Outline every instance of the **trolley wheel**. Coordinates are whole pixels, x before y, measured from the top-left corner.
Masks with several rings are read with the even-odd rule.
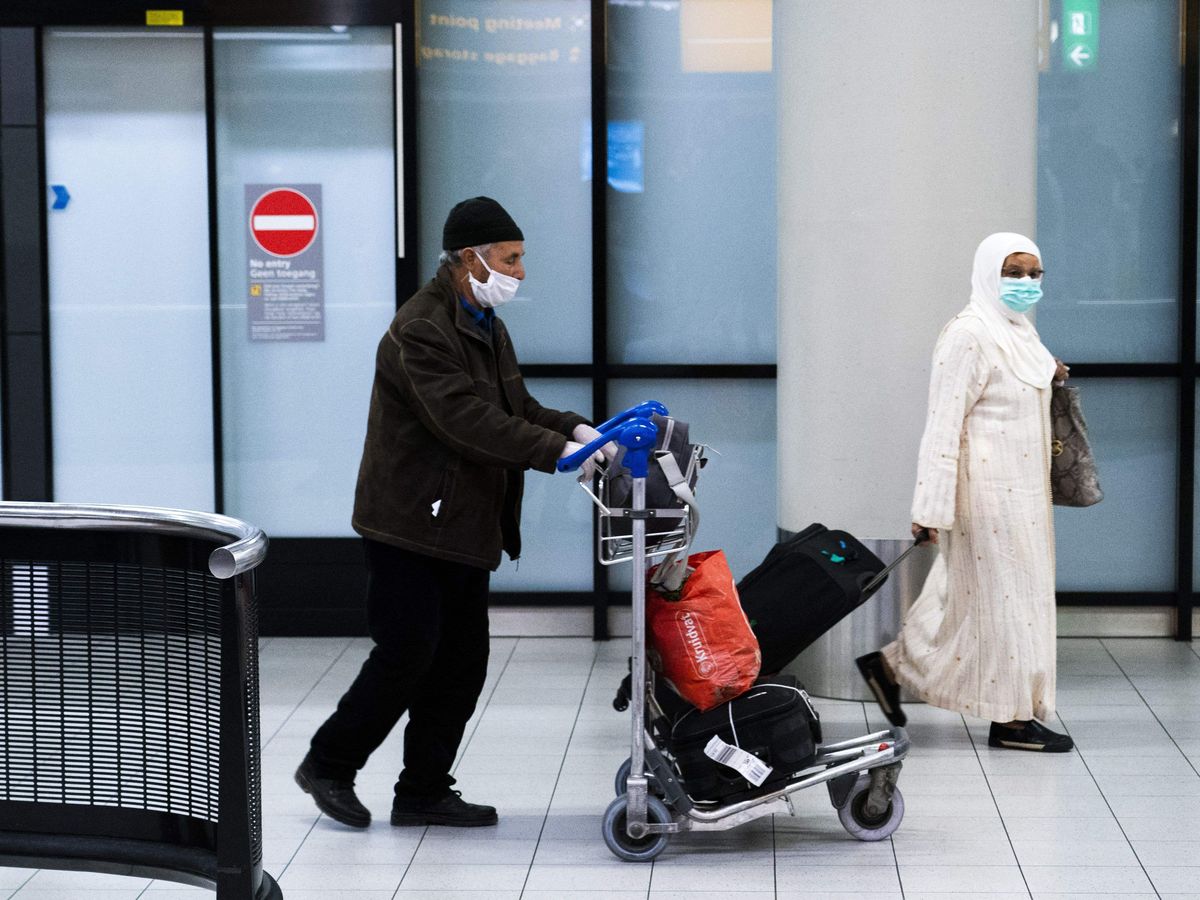
[[[627,780],[632,770],[631,758],[626,758],[617,771],[614,781],[614,790],[615,796],[619,797],[625,794],[627,790]],[[647,773],[648,789],[650,793],[660,798],[664,796],[655,776]]]
[[[602,825],[602,832],[605,843],[613,854],[624,861],[633,862],[649,862],[656,858],[666,847],[669,835],[663,833],[649,834],[641,838],[632,838],[626,830],[627,797],[623,794],[611,802],[605,814]],[[666,824],[673,820],[665,803],[653,796],[647,796],[647,821],[656,824]]]
[[[903,818],[905,809],[902,794],[898,787],[893,788],[892,800],[883,812],[875,816],[868,814],[866,807],[870,789],[870,774],[864,773],[855,785],[846,804],[838,810],[839,818],[843,826],[849,834],[862,841],[870,842],[883,840],[891,836],[898,828]]]

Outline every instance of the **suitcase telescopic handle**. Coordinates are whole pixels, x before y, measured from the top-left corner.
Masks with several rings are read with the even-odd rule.
[[[915,537],[913,544],[869,581],[862,589],[864,599],[872,595],[883,583],[891,572],[904,562],[907,557],[920,546],[930,541],[931,537],[928,529],[922,528]]]

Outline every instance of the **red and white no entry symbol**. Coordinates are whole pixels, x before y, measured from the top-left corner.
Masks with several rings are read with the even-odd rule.
[[[291,257],[303,252],[311,245],[317,233],[318,226],[317,211],[311,200],[301,192],[290,188],[278,188],[267,192],[256,201],[252,208],[250,218],[250,229],[256,243],[266,252],[277,257]]]

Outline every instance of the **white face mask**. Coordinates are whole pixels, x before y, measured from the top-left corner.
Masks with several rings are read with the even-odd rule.
[[[468,271],[469,279],[475,298],[482,307],[494,309],[503,305],[513,299],[520,285],[519,279],[493,270],[486,262],[481,254],[472,248],[478,258],[490,275],[486,282],[480,282]]]

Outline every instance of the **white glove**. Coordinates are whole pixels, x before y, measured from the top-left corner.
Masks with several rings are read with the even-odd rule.
[[[604,460],[603,454],[597,451],[583,461],[578,468],[580,480],[591,481],[595,474],[597,464],[603,464]],[[563,459],[576,453],[583,449],[585,444],[568,440],[559,458]]]
[[[601,437],[600,432],[591,426],[582,422],[574,428],[572,435],[575,441],[585,445]],[[610,461],[616,458],[617,448],[614,442],[610,440],[599,448],[603,458],[598,461],[602,462],[606,459]]]

